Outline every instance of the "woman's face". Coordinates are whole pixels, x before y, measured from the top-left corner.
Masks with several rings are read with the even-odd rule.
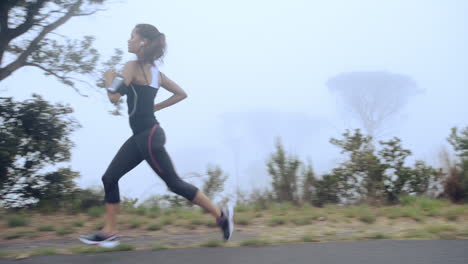
[[[137,54],[141,51],[144,44],[144,42],[143,40],[137,32],[136,29],[133,29],[131,35],[130,39],[128,41],[128,52],[131,53]]]

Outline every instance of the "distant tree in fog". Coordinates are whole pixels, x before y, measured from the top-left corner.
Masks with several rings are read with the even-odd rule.
[[[328,80],[327,85],[330,91],[336,95],[340,106],[345,113],[360,123],[367,134],[375,138],[384,129],[384,125],[395,117],[407,104],[410,98],[419,92],[417,85],[410,77],[403,75],[384,72],[349,72],[342,73]]]

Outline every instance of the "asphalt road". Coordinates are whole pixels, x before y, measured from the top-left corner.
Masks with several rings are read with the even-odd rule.
[[[165,263],[170,264],[206,264],[210,263],[223,264],[256,264],[260,263],[283,264],[289,263],[294,264],[335,264],[339,263],[354,264],[404,264],[408,263],[415,264],[419,263],[424,264],[440,263],[447,264],[468,264],[468,240],[417,240],[407,241],[375,240],[373,241],[341,242],[294,244],[263,247],[205,248],[175,249],[156,251],[138,251],[75,255],[39,256],[21,260],[0,259],[0,263],[45,264],[83,264],[105,264],[109,263],[116,264],[126,263],[135,264]]]

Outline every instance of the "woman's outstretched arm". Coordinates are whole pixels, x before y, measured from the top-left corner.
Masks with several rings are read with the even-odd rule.
[[[108,97],[111,102],[115,104],[119,101],[121,96],[123,95],[122,91],[119,91],[113,92],[108,89],[113,85],[114,80],[117,78],[117,74],[115,70],[113,69],[109,69],[111,70],[108,70],[104,73],[105,85],[107,92]],[[123,83],[125,86],[129,86],[132,81],[134,76],[135,62],[131,61],[126,63],[122,71]],[[118,87],[113,87],[116,88]]]

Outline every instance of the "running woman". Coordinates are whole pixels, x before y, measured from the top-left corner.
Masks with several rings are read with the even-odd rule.
[[[136,54],[137,60],[127,62],[122,71],[121,77],[112,69],[105,72],[104,76],[108,97],[113,104],[117,103],[122,96],[126,96],[129,116],[129,121],[133,134],[121,147],[110,164],[102,177],[105,193],[105,225],[101,231],[91,234],[81,235],[78,239],[87,244],[94,244],[106,247],[112,247],[119,244],[117,232],[116,218],[119,211],[119,205],[120,199],[118,182],[121,177],[145,160],[155,172],[166,184],[171,191],[186,198],[186,199],[208,211],[215,219],[223,234],[224,240],[229,240],[233,231],[233,208],[229,206],[221,209],[215,206],[202,191],[181,179],[175,171],[170,158],[165,148],[165,135],[164,131],[154,116],[154,112],[168,107],[188,97],[183,89],[159,70],[155,62],[163,57],[166,46],[165,35],[152,25],[146,24],[138,24],[131,33],[131,37],[128,41],[128,52]],[[171,97],[157,104],[153,103],[160,86],[173,94]]]

